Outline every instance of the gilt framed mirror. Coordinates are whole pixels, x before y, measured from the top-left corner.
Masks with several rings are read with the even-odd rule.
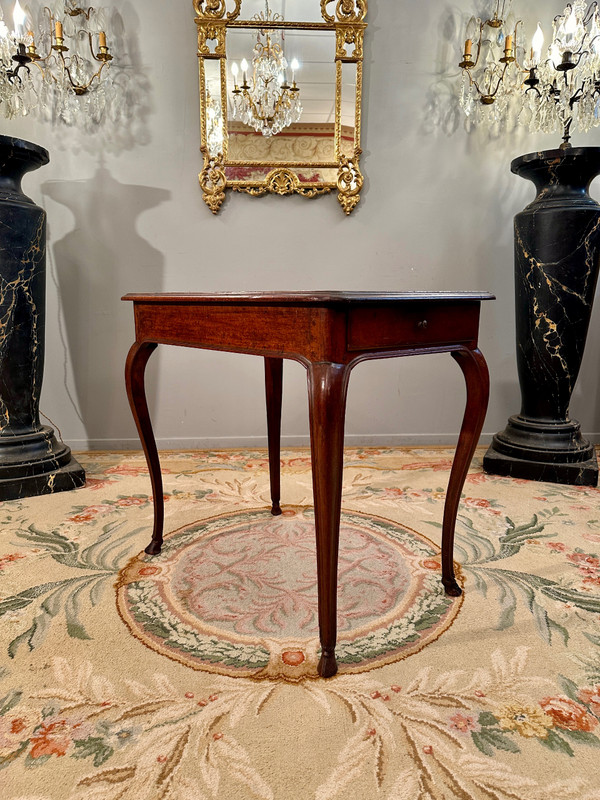
[[[363,43],[366,26],[367,0],[194,0],[198,40],[202,169],[199,178],[204,200],[214,215],[220,211],[228,189],[256,197],[268,194],[285,195],[297,194],[309,198],[337,192],[337,199],[348,216],[359,203],[364,180],[360,170]]]

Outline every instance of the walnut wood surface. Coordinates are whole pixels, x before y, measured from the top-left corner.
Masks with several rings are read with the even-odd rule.
[[[153,537],[145,552],[156,555],[162,546],[164,511],[160,466],[144,390],[144,370],[152,351],[161,343],[264,356],[272,513],[280,514],[280,445],[283,357],[299,361],[307,368],[316,535],[321,654],[318,673],[324,678],[336,674],[337,572],[342,483],[345,408],[350,371],[363,360],[449,351],[462,369],[467,388],[467,402],[445,503],[442,537],[442,581],[447,593],[456,596],[462,592],[454,576],[453,553],[454,532],[461,493],[487,410],[489,379],[484,357],[477,348],[480,302],[494,297],[485,293],[416,293],[300,292],[296,293],[200,294],[129,294],[122,299],[133,302],[137,338],[130,351],[126,367],[127,393],[149,467],[155,502]]]

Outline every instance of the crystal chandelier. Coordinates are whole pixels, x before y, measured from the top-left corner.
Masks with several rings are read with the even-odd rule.
[[[515,92],[522,84],[524,75],[517,59],[517,43],[520,33],[521,20],[516,20],[511,10],[511,0],[496,0],[493,15],[485,20],[472,16],[467,26],[463,59],[459,65],[463,72],[460,96],[460,104],[466,116],[480,122],[498,122],[507,115],[510,104]]]
[[[110,64],[113,58],[107,45],[106,22],[103,9],[81,8],[75,0],[57,0],[53,8],[43,7],[36,16],[27,15],[16,0],[14,12],[14,31],[11,35],[5,25],[0,28],[0,102],[0,109],[7,118],[35,112],[44,119],[57,119],[72,125],[83,114],[95,123],[102,120],[107,103],[114,93],[112,80],[108,75]],[[37,27],[38,35],[33,32]]]
[[[505,22],[506,0],[497,0],[493,16],[485,22],[472,18],[468,25],[463,59],[459,65],[463,72],[459,102],[465,114],[477,123],[490,126],[495,123],[522,125],[532,132],[563,133],[563,148],[569,147],[572,130],[585,132],[600,124],[600,11],[597,1],[588,7],[585,0],[576,0],[566,6],[563,13],[554,17],[552,42],[544,54],[544,33],[539,22],[529,49],[524,46],[521,21],[515,22],[512,13]],[[472,55],[476,41],[476,56]]]
[[[25,115],[37,104],[37,97],[34,91],[30,71],[28,64],[32,61],[26,51],[24,32],[25,15],[17,0],[14,11],[14,31],[10,32],[4,21],[0,10],[0,109],[6,118],[12,118],[19,115]]]
[[[283,34],[270,27],[266,29],[259,29],[252,59],[253,75],[249,85],[247,76],[248,64],[245,58],[241,63],[242,77],[242,85],[238,86],[239,69],[237,63],[232,64],[232,73],[234,78],[233,101],[233,117],[252,127],[266,137],[275,135],[288,126],[299,121],[303,110],[295,77],[299,64],[295,58],[291,63],[292,83],[288,83],[288,63],[283,51]],[[257,21],[271,23],[283,21],[283,17],[271,11],[266,0],[264,13],[256,15],[253,19]]]
[[[528,77],[524,82],[526,89],[520,121],[534,132],[553,133],[559,131],[563,134],[563,148],[570,146],[571,132],[574,129],[584,133],[600,123],[600,12],[596,1],[588,8],[585,0],[577,0],[572,4],[568,4],[562,15],[556,16],[553,22],[553,37],[545,58],[542,57],[544,39],[542,29],[539,23],[532,45],[527,65],[529,69]]]

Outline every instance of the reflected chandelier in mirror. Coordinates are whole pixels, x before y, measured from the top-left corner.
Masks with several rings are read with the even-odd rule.
[[[299,195],[310,198],[336,192],[344,213],[350,214],[359,202],[364,180],[360,171],[363,46],[368,0],[193,0],[198,31],[201,143],[204,165],[199,177],[204,200],[214,215],[219,212],[228,189],[258,197],[268,194]]]

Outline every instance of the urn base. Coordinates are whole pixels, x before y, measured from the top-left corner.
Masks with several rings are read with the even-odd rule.
[[[12,500],[75,489],[85,485],[85,472],[72,455],[69,447],[57,441],[51,428],[44,426],[40,430],[13,436],[0,436],[0,501]]]
[[[575,421],[561,422],[541,422],[516,415],[511,417],[505,430],[495,436],[484,458],[483,465],[486,473],[522,479],[582,486],[597,486],[599,470],[595,450],[592,444],[582,436],[579,423]]]

